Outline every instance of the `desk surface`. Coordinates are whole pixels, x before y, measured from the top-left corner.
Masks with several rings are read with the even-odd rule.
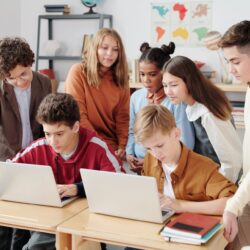
[[[0,225],[5,226],[27,229],[35,231],[39,231],[51,233],[55,233],[57,226],[78,213],[87,208],[88,205],[86,199],[78,199],[68,204],[62,208],[36,205],[19,203],[14,202],[0,201]]]
[[[157,250],[167,249],[176,250],[177,248],[177,244],[167,242],[158,234],[163,225],[126,219],[115,217],[89,213],[88,208],[77,215],[57,227],[58,232],[71,234],[77,236],[82,236],[86,240],[93,241],[104,242],[116,245],[136,247],[137,248]],[[178,244],[178,250],[197,250],[212,249],[210,250],[219,249],[217,250],[224,249],[227,243],[222,234],[222,229],[205,245],[201,246],[182,244]]]

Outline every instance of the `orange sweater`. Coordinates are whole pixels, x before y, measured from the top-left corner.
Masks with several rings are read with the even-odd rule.
[[[79,63],[72,66],[68,74],[65,84],[65,91],[73,96],[78,103],[80,110],[80,122],[81,126],[95,131],[109,144],[116,150],[120,148],[124,149],[126,147],[128,135],[129,115],[129,107],[130,95],[129,88],[121,88],[116,85],[115,84],[112,79],[112,73],[109,71],[105,73],[101,80],[99,87],[90,86],[87,82],[86,76],[83,70],[83,66]]]

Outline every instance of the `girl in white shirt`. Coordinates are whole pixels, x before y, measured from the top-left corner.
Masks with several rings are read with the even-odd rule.
[[[234,127],[231,120],[231,114],[232,108],[225,94],[202,74],[193,61],[186,57],[182,56],[176,56],[168,61],[163,68],[163,81],[164,91],[173,104],[177,104],[184,101],[187,105],[186,113],[189,121],[193,123],[195,131],[195,146],[194,151],[212,159],[220,165],[220,172],[229,179],[234,182],[236,182],[242,165],[242,148],[240,140]]]

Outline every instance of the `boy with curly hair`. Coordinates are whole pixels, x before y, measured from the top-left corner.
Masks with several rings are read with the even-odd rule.
[[[9,158],[13,157],[19,150],[26,147],[35,139],[37,139],[43,135],[42,128],[40,124],[36,121],[35,117],[39,104],[45,96],[51,92],[51,82],[47,77],[31,70],[32,65],[34,61],[34,54],[29,45],[26,41],[20,38],[11,38],[7,37],[0,40],[0,161],[4,161]],[[0,227],[0,249],[5,250],[10,250],[10,240],[13,229]]]

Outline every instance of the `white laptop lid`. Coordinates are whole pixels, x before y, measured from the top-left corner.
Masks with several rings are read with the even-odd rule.
[[[35,204],[61,207],[70,202],[73,199],[69,199],[62,202],[59,195],[54,177],[52,170],[50,166],[44,166],[38,165],[26,164],[7,162],[0,162],[0,199],[10,201]]]
[[[154,177],[150,177],[109,172],[84,169],[81,169],[80,171],[89,206],[89,210],[92,212],[127,218],[138,220],[160,223],[164,222],[168,218],[173,215],[173,211],[167,211],[164,216],[162,215],[156,181]]]

